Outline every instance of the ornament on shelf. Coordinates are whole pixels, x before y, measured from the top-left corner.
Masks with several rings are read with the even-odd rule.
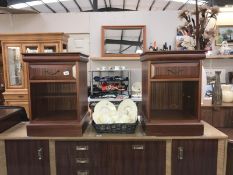
[[[212,104],[215,106],[221,105],[222,103],[222,91],[220,81],[220,77],[221,71],[215,71],[215,78],[216,76],[215,80],[213,92],[212,99]]]

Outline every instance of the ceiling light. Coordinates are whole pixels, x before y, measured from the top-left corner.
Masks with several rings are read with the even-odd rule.
[[[26,3],[29,4],[27,5],[34,6],[44,4],[40,1],[31,1]]]
[[[11,8],[19,9],[28,7],[28,5],[24,3],[20,3],[16,4],[9,6]]]
[[[41,0],[45,3],[50,3],[59,2],[57,0]]]

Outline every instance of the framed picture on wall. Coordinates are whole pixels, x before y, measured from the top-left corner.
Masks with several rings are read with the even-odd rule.
[[[233,25],[220,25],[218,26],[217,27],[217,32],[216,41],[216,45],[221,45],[222,41],[227,41],[229,45],[233,45]]]

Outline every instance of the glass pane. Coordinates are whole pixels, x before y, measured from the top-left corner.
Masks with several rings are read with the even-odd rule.
[[[56,46],[44,46],[44,52],[47,53],[52,53],[56,52]]]
[[[22,66],[20,56],[20,47],[8,47],[8,68],[9,84],[12,86],[18,86],[22,85]]]
[[[38,46],[26,46],[26,53],[38,53]]]

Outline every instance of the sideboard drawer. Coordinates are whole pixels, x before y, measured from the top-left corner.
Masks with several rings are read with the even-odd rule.
[[[160,79],[165,78],[198,78],[199,76],[199,63],[152,63],[151,66],[151,78],[157,79],[156,78]]]
[[[73,80],[76,78],[74,78],[72,69],[73,65],[71,64],[65,64],[61,65],[57,64],[58,65],[52,64],[54,65],[30,65],[29,67],[29,71],[30,79],[33,80]]]
[[[28,100],[28,95],[26,94],[4,94],[4,99],[7,100]]]

